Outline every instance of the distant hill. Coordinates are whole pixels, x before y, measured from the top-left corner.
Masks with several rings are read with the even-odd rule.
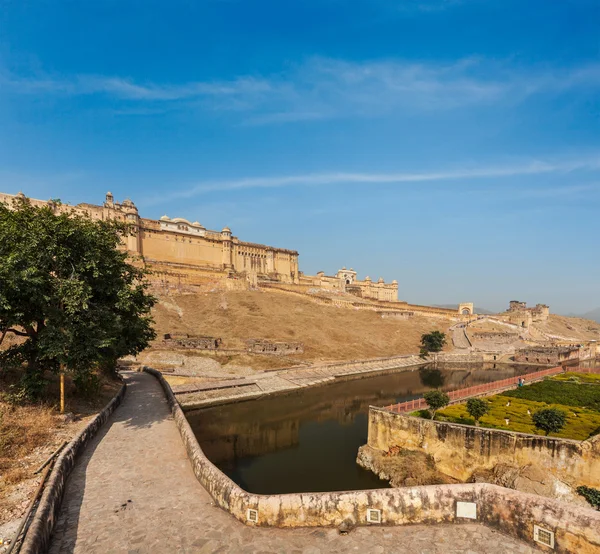
[[[492,311],[478,307],[474,307],[475,313],[477,314],[486,315],[498,313],[493,311]],[[444,305],[433,305],[436,307],[444,308],[449,309],[453,309],[458,310],[458,304],[448,304]]]
[[[590,319],[600,323],[600,307],[579,316],[586,319]]]

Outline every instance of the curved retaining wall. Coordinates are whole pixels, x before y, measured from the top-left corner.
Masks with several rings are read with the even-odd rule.
[[[468,480],[475,470],[493,468],[501,464],[519,467],[534,466],[574,489],[579,485],[600,487],[600,435],[581,441],[528,434],[499,429],[481,427],[424,419],[372,407],[369,411],[368,445],[378,451],[385,451],[396,444],[408,449],[428,452],[435,456],[436,465],[442,472],[459,480]]]
[[[484,483],[428,486],[357,491],[268,495],[259,495],[246,492],[214,466],[203,453],[190,426],[164,377],[156,370],[144,366],[145,371],[155,376],[163,388],[174,419],[179,429],[195,475],[217,504],[245,524],[278,527],[336,526],[348,520],[358,525],[373,524],[373,518],[383,525],[398,525],[424,523],[460,523],[475,520],[532,544],[535,524],[555,533],[555,552],[586,554],[598,553],[600,546],[600,512]]]
[[[48,551],[51,535],[60,510],[63,495],[67,480],[79,455],[114,411],[120,404],[125,394],[127,385],[123,384],[120,390],[101,412],[71,441],[59,455],[55,463],[30,526],[27,532],[19,554],[37,554]]]

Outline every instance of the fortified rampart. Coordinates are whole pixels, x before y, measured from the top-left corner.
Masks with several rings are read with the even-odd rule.
[[[221,472],[206,458],[168,384],[158,372],[149,368],[144,369],[158,378],[164,390],[175,421],[180,432],[196,477],[209,493],[216,504],[247,525],[273,527],[339,526],[343,521],[356,525],[392,525],[450,523],[477,521],[532,544],[540,537],[540,529],[551,537],[555,552],[563,553],[593,554],[600,549],[600,513],[593,510],[558,502],[554,500],[482,483],[366,490],[361,491],[264,495],[248,493]]]
[[[370,299],[388,302],[394,302],[398,301],[398,283],[395,279],[390,283],[385,283],[383,278],[379,278],[375,283],[368,275],[363,281],[357,279],[357,272],[350,268],[349,270],[344,267],[337,272],[335,276],[327,276],[324,272],[320,271],[314,276],[308,276],[301,273],[299,283],[311,287],[315,287],[326,290],[337,290],[343,292],[347,292],[361,298]]]
[[[438,317],[442,319],[455,320],[466,320],[472,317],[469,315],[460,313],[456,310],[451,309],[427,306],[411,304],[403,301],[399,301],[391,303],[372,300],[368,302],[362,301],[352,301],[348,298],[323,296],[318,294],[313,294],[310,292],[316,290],[314,286],[302,283],[298,286],[288,284],[268,282],[260,282],[260,287],[304,297],[318,304],[364,310],[378,311],[383,313],[383,310],[390,315],[392,312],[405,313],[409,313],[408,317],[418,314],[430,317]]]
[[[579,441],[519,433],[430,420],[392,412],[388,410],[371,407],[369,413],[368,446],[380,451],[388,451],[393,445],[407,449],[424,451],[433,456],[437,468],[442,472],[461,481],[469,481],[476,470],[491,469],[502,464],[519,468],[533,466],[546,473],[552,474],[556,481],[556,495],[561,496],[561,483],[573,489],[580,485],[600,487],[600,435],[584,441]]]
[[[358,280],[356,270],[343,268],[334,276],[327,276],[321,271],[315,276],[307,276],[299,271],[297,251],[242,241],[233,235],[229,226],[217,231],[207,229],[197,221],[191,222],[183,218],[171,218],[165,215],[156,220],[141,217],[134,203],[128,199],[118,203],[109,191],[102,205],[83,203],[73,206],[53,200],[47,201],[28,199],[34,206],[46,206],[56,213],[71,213],[101,221],[115,220],[126,224],[129,230],[123,238],[123,247],[152,268],[155,279],[163,287],[203,285],[215,279],[225,282],[228,289],[235,290],[266,284],[292,284],[302,291],[313,288],[349,293],[361,299],[389,304],[398,302],[398,282],[385,283],[382,277],[375,282],[368,276],[363,280]],[[11,206],[16,199],[26,198],[21,192],[16,196],[0,193],[0,202]],[[458,314],[473,315],[473,304],[460,304]],[[446,316],[442,311],[431,309],[430,314]]]
[[[548,320],[550,313],[549,306],[542,304],[538,304],[534,307],[528,308],[526,302],[512,300],[509,304],[509,308],[504,317],[511,323],[515,324],[523,328],[528,328],[532,323],[543,322]]]
[[[160,267],[166,265],[172,269],[178,268],[179,280],[182,274],[192,276],[194,272],[213,271],[223,272],[224,277],[230,274],[257,275],[283,282],[298,283],[298,252],[239,240],[227,226],[220,231],[208,230],[198,222],[190,222],[182,218],[171,219],[165,215],[159,221],[140,217],[137,207],[130,199],[117,203],[109,191],[102,206],[84,203],[72,206],[58,202],[29,199],[33,205],[48,207],[57,213],[72,213],[98,220],[116,220],[128,224],[130,231],[124,238],[124,246],[132,255],[141,256],[146,263]],[[0,201],[10,206],[15,199],[25,196],[21,193],[15,196],[0,193]],[[163,272],[163,278],[169,278],[168,272]]]

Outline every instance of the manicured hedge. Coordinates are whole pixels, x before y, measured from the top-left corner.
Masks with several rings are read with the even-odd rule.
[[[583,407],[600,412],[600,387],[587,384],[579,384],[566,381],[560,381],[549,379],[543,381],[524,386],[513,390],[502,393],[502,396],[531,400],[538,402],[543,402],[549,404],[560,404],[566,406]]]

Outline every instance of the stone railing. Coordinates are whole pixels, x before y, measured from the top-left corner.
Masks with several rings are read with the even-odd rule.
[[[359,525],[400,525],[422,523],[460,523],[474,520],[531,543],[539,527],[551,536],[556,551],[564,553],[591,553],[600,548],[600,513],[536,496],[483,483],[366,490],[358,491],[261,495],[246,492],[215,467],[203,453],[190,426],[167,383],[158,371],[145,367],[145,371],[155,376],[163,388],[186,449],[196,477],[212,497],[216,504],[245,524],[272,527],[338,526],[343,522]]]

